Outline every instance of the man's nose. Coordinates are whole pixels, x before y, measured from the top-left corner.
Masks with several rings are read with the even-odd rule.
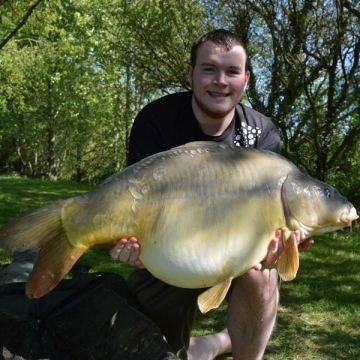
[[[219,71],[215,73],[214,83],[215,83],[219,85],[226,85],[227,83],[227,77],[225,72],[223,71]]]

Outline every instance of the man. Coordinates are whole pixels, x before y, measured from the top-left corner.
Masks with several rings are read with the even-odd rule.
[[[191,53],[191,63],[187,71],[193,91],[166,96],[144,107],[135,119],[130,136],[128,164],[130,165],[150,155],[193,141],[213,141],[280,152],[280,138],[274,124],[265,116],[239,103],[250,78],[248,67],[248,56],[244,44],[233,34],[225,30],[215,30],[201,37],[194,43]],[[192,360],[210,360],[223,353],[232,352],[233,359],[261,359],[275,324],[278,302],[278,275],[276,270],[270,268],[260,272],[261,264],[257,264],[246,274],[234,280],[228,298],[227,328],[220,333],[198,338],[189,338],[196,307],[197,295],[205,289],[181,289],[166,284],[155,278],[145,269],[141,269],[142,265],[138,258],[140,246],[135,238],[121,240],[110,252],[111,256],[139,267],[130,277],[128,283],[142,311],[159,326],[166,339],[180,358]],[[270,244],[267,262],[274,262],[278,255],[281,231],[277,231]],[[313,241],[308,241],[301,247],[307,248]],[[299,242],[299,232],[295,234]]]

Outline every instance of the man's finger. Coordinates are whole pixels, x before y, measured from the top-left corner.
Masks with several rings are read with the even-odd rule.
[[[270,243],[269,246],[268,254],[267,255],[266,262],[270,264],[274,263],[277,260],[278,256],[278,244],[279,242],[277,238],[273,238]]]
[[[136,242],[135,244],[132,244],[129,255],[129,263],[134,266],[136,266],[136,261],[138,260],[139,256],[139,246]]]
[[[111,248],[109,252],[110,256],[114,259],[118,259],[121,252],[124,248],[127,242],[127,240],[125,239],[121,239],[115,246]]]
[[[306,239],[305,241],[299,244],[298,248],[302,251],[307,250],[314,244],[314,240],[312,239]]]

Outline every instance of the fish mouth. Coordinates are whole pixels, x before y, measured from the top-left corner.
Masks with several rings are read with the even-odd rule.
[[[351,227],[353,221],[359,218],[359,217],[356,212],[356,210],[353,206],[350,210],[351,211],[343,212],[340,216],[340,221],[344,224],[349,227]]]

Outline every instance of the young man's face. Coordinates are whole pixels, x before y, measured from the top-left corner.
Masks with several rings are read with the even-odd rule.
[[[196,63],[194,68],[189,67],[188,72],[192,86],[195,101],[193,106],[211,118],[221,118],[232,112],[239,101],[245,90],[251,73],[245,71],[246,54],[242,46],[235,46],[229,51],[220,46],[207,42],[198,49]]]

